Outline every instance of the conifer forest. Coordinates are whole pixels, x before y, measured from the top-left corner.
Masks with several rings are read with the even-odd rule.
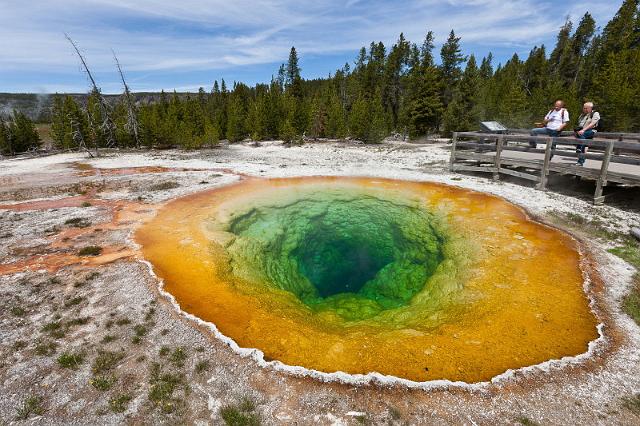
[[[601,27],[588,12],[577,23],[567,20],[558,33],[555,46],[533,46],[527,57],[512,56],[505,64],[495,64],[490,51],[482,58],[462,55],[464,41],[452,30],[439,52],[434,47],[435,35],[429,30],[422,41],[412,43],[402,33],[391,47],[377,41],[361,48],[353,64],[347,63],[327,78],[307,80],[302,77],[296,49],[292,46],[287,63],[282,65],[268,83],[250,87],[240,82],[214,81],[212,86],[191,94],[161,93],[153,102],[140,102],[128,90],[118,101],[105,103],[99,91],[93,88],[85,103],[63,94],[55,96],[50,116],[55,147],[64,150],[86,147],[179,147],[191,149],[212,145],[225,138],[230,141],[279,139],[292,143],[307,138],[351,138],[375,144],[392,133],[413,139],[434,134],[449,136],[451,132],[476,130],[480,120],[498,120],[511,128],[529,128],[547,112],[555,99],[564,99],[574,121],[584,101],[594,101],[607,131],[640,132],[640,10],[638,0],[626,0],[611,20]],[[0,121],[0,147],[4,153],[20,152],[38,146],[38,138],[29,119],[19,112]]]

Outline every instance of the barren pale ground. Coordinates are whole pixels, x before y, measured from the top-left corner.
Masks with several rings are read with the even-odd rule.
[[[373,146],[355,146],[329,142],[286,148],[276,141],[257,147],[239,144],[198,152],[158,151],[139,153],[106,153],[92,160],[85,153],[0,161],[0,424],[222,423],[221,408],[228,407],[268,424],[514,424],[531,421],[543,424],[639,424],[640,417],[628,400],[640,392],[640,328],[621,310],[620,301],[631,286],[635,268],[606,251],[615,244],[615,236],[640,224],[640,214],[630,208],[623,210],[609,205],[593,207],[588,200],[474,176],[449,174],[446,144],[415,145],[390,143]],[[296,375],[258,362],[251,356],[241,355],[207,328],[183,315],[166,296],[131,238],[134,229],[171,199],[233,182],[245,176],[272,177],[324,175],[372,176],[440,182],[495,194],[526,209],[530,215],[571,232],[581,243],[585,258],[599,273],[601,280],[584,285],[601,322],[601,338],[592,343],[589,354],[506,373],[487,383],[469,385],[441,383],[408,386],[390,379],[361,383],[348,379],[327,383],[310,376]],[[100,253],[91,253],[90,247],[100,247]]]

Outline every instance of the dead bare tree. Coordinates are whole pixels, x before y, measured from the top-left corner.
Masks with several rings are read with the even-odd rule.
[[[82,132],[80,124],[70,113],[68,117],[71,123],[72,133],[72,137],[74,141],[78,146],[78,149],[85,150],[91,158],[95,157],[87,146],[85,142],[84,135]],[[97,150],[97,144],[96,146],[96,152]]]
[[[81,53],[75,42],[71,39],[69,35],[65,33],[66,39],[70,42],[81,61],[83,68],[89,79],[92,85],[92,91],[96,93],[101,115],[103,120],[99,127],[101,131],[105,134],[107,147],[111,148],[116,145],[114,133],[115,133],[115,126],[109,114],[109,107],[106,101],[96,83],[95,79],[91,73],[84,57]],[[97,139],[95,143],[96,155],[97,157],[99,154],[98,147],[98,143]]]
[[[127,120],[126,127],[129,132],[133,135],[136,147],[138,150],[140,147],[138,121],[134,103],[132,97],[130,90],[127,84],[119,62],[117,57],[114,51],[112,50],[115,62],[123,84],[125,97],[127,102]]]

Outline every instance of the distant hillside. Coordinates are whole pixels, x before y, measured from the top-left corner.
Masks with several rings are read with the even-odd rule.
[[[6,117],[10,115],[14,109],[23,112],[33,120],[37,122],[45,123],[50,121],[50,113],[53,102],[54,94],[11,93],[0,93],[0,116]],[[160,96],[160,92],[141,92],[133,94],[137,104],[147,104],[155,102]],[[86,104],[88,94],[80,94],[74,93],[69,95],[82,105]],[[122,95],[104,95],[109,102],[114,102]],[[183,98],[189,95],[189,93],[179,93],[179,97]]]

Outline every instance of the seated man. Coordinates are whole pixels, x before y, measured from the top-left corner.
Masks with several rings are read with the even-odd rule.
[[[588,102],[583,105],[583,111],[578,120],[578,126],[574,130],[576,139],[592,139],[595,135],[601,117],[597,111],[593,111],[594,106],[592,102]],[[578,158],[577,165],[583,166],[585,162],[585,156],[587,149],[586,144],[576,145],[576,151],[578,154]]]
[[[563,100],[557,100],[554,105],[554,108],[548,112],[544,119],[543,123],[541,123],[542,127],[532,129],[530,133],[531,136],[550,136],[555,137],[560,136],[561,132],[565,128],[569,121],[569,114],[565,107]],[[529,144],[534,149],[537,145],[535,141],[530,141]]]

